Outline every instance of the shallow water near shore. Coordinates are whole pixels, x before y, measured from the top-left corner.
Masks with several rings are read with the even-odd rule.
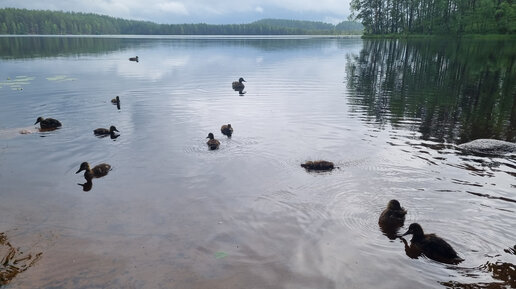
[[[456,145],[482,137],[516,142],[516,54],[514,41],[465,40],[460,42],[445,40],[363,40],[358,38],[298,37],[207,37],[193,38],[87,37],[0,37],[0,230],[21,257],[31,254],[30,265],[7,282],[5,288],[489,288],[516,288],[516,153],[499,156],[472,155],[459,150]],[[427,233],[435,233],[447,240],[465,261],[453,266],[423,258],[408,258],[402,240],[389,240],[378,227],[378,217],[390,199],[397,199],[408,211],[402,234],[411,222],[418,222]],[[92,164],[109,163],[113,168],[104,178],[94,179],[90,189],[85,192],[83,174],[74,174],[84,160]],[[330,172],[306,172],[299,164],[320,159],[333,161],[338,168]],[[33,124],[38,116],[57,118],[64,124],[59,130],[40,132]],[[119,138],[96,138],[92,130],[113,125],[121,132]],[[209,131],[221,142],[219,150],[210,151],[206,144]],[[245,95],[231,89],[231,82],[245,77]],[[235,130],[231,139],[221,134],[219,128],[229,122]],[[110,101],[119,95],[120,110]],[[128,61],[138,54],[139,62]]]

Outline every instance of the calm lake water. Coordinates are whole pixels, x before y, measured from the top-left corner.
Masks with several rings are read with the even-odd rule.
[[[493,138],[516,142],[516,41],[446,40],[382,41],[353,38],[250,38],[240,37],[156,38],[0,37],[0,233],[0,260],[0,270],[15,272],[5,288],[448,288],[516,288],[516,156],[472,156],[459,151],[455,145],[479,138]],[[436,233],[448,241],[465,261],[455,266],[424,258],[410,259],[401,240],[385,237],[378,225],[378,217],[390,199],[398,199],[408,212],[402,234],[412,222],[419,222],[427,233]],[[84,177],[75,173],[84,160],[93,165],[106,162],[114,167],[107,176],[94,180],[91,188],[83,187]],[[299,166],[303,161],[322,159],[331,160],[340,168],[328,173],[309,173]],[[38,116],[58,118],[64,127],[50,132],[39,132],[33,124]],[[115,125],[121,133],[117,139],[94,137],[92,129]],[[221,141],[220,150],[209,151],[205,141],[210,131]],[[231,89],[231,82],[241,77],[247,80],[243,95]],[[230,140],[220,133],[220,126],[229,123],[235,128]],[[109,101],[118,95],[122,102],[119,110]],[[139,55],[139,63],[127,59]]]

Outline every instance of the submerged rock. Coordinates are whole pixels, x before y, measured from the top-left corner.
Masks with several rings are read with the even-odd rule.
[[[478,139],[470,142],[465,143],[458,145],[458,148],[465,151],[476,153],[492,155],[502,155],[512,153],[516,153],[516,143],[509,142],[493,139]]]

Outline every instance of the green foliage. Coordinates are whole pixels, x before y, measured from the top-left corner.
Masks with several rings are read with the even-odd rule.
[[[465,34],[516,34],[516,1],[511,0],[392,0],[351,0],[352,14],[351,19],[360,20],[365,27],[365,33],[372,34],[435,34],[439,35],[446,34],[458,35]]]
[[[52,34],[56,35],[101,34],[127,34],[150,35],[310,35],[319,34],[323,35],[342,34],[358,34],[362,29],[361,24],[346,21],[336,26],[321,22],[267,19],[248,24],[217,25],[199,24],[157,24],[152,22],[128,20],[95,14],[85,13],[32,10],[9,8],[0,9],[0,34]]]

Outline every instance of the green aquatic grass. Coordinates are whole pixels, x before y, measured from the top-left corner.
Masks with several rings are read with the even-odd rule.
[[[227,253],[219,251],[220,252],[216,252],[215,254],[215,258],[217,259],[221,259],[227,257],[228,255]]]

